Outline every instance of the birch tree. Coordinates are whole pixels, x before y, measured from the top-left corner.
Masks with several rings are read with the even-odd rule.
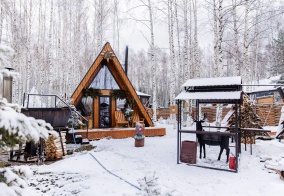
[[[219,70],[218,53],[218,22],[217,9],[217,5],[216,0],[213,0],[213,18],[214,22],[213,24],[214,40],[214,77],[218,77],[219,75]]]
[[[233,22],[234,40],[234,68],[233,72],[236,76],[240,76],[241,74],[241,70],[239,60],[239,48],[238,41],[239,43],[238,34],[237,19],[237,0],[232,0],[232,4],[233,10],[232,8]]]
[[[0,45],[2,42],[2,34],[3,26],[4,18],[3,20],[4,16],[4,9],[3,5],[1,6],[0,7]]]
[[[51,94],[52,94],[53,84],[53,80],[54,70],[52,60],[53,60],[52,55],[53,51],[52,50],[52,38],[53,16],[53,0],[49,1],[51,2],[50,14],[49,29],[49,49],[48,54],[49,54],[48,58],[49,66],[49,84],[48,93]],[[51,107],[51,99],[49,99],[49,101],[48,106]]]
[[[244,82],[247,84],[249,83],[250,72],[250,68],[248,62],[248,46],[249,48],[248,41],[248,24],[249,4],[249,0],[245,0],[245,11],[244,28],[244,46],[243,44],[244,50],[244,58],[243,62],[244,62],[243,66],[244,72],[245,70],[244,77]],[[247,86],[246,89],[247,90],[250,88]]]
[[[168,19],[169,39],[170,57],[171,70],[170,83],[170,105],[174,105],[174,97],[176,81],[176,72],[175,55],[174,38],[174,17],[173,8],[173,4],[172,0],[168,0]]]
[[[188,2],[189,1],[185,0],[183,2],[183,11],[184,17],[183,15],[184,29],[184,46],[183,51],[184,55],[183,56],[184,60],[183,61],[185,73],[184,79],[186,82],[189,78],[190,66],[190,64],[188,64],[188,44],[189,40],[188,31],[188,11],[187,13],[188,7]]]
[[[195,74],[195,76],[199,78],[200,76],[200,64],[199,57],[198,40],[198,35],[197,18],[197,0],[193,0],[192,5],[193,5],[194,25],[194,44],[193,48],[194,58]]]
[[[182,85],[183,79],[183,68],[181,60],[182,60],[181,57],[181,51],[180,34],[179,20],[178,13],[178,4],[177,0],[175,0],[175,15],[176,27],[177,43],[178,50],[177,61],[178,64],[177,65],[179,73],[178,78],[177,86],[178,88]]]
[[[156,83],[156,67],[155,54],[155,50],[154,33],[154,29],[153,12],[152,7],[151,0],[148,0],[149,19],[150,26],[151,40],[150,51],[151,49],[151,56],[152,74],[153,97],[153,121],[155,122],[157,121],[156,110],[157,106],[156,93],[156,88],[157,90]]]

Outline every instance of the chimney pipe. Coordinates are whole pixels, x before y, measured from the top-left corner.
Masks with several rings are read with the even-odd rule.
[[[7,100],[7,102],[12,103],[12,83],[13,79],[12,76],[7,76],[7,75],[5,76],[4,74],[3,81],[3,89],[2,87],[3,91],[2,94],[3,98],[6,98]],[[11,68],[6,67],[4,68],[9,70],[10,71],[15,69]]]
[[[125,72],[127,76],[128,68],[128,46],[126,46],[125,57]]]

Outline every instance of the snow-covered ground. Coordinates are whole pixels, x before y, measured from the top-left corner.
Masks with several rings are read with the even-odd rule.
[[[154,182],[156,190],[160,189],[161,195],[196,195],[200,196],[205,195],[227,195],[254,195],[284,195],[284,182],[280,179],[278,174],[265,168],[265,165],[277,168],[284,169],[284,143],[277,140],[263,141],[257,140],[251,155],[249,149],[245,152],[243,144],[240,159],[239,172],[235,173],[202,168],[186,165],[188,164],[177,164],[177,131],[170,125],[159,124],[158,126],[162,126],[166,127],[167,135],[162,137],[149,137],[145,138],[145,146],[138,148],[134,147],[134,138],[120,139],[103,139],[91,142],[96,148],[92,151],[78,152],[50,165],[32,166],[34,173],[33,177],[29,180],[32,190],[39,195],[81,195],[88,196],[99,195],[103,196],[136,195],[139,191],[141,179],[153,179],[153,176],[159,178]],[[225,162],[225,153],[223,152],[221,161],[216,161],[220,147],[206,146],[207,154],[206,160],[197,158],[197,163],[209,163],[216,167],[220,166],[229,168]],[[195,140],[195,134],[183,134],[182,140]],[[267,158],[271,159],[264,162],[259,161]],[[231,147],[231,151],[234,151],[234,147]]]

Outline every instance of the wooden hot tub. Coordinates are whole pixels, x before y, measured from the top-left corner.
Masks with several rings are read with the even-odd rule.
[[[27,116],[33,117],[36,119],[42,119],[51,124],[54,128],[59,127],[66,127],[67,125],[68,120],[70,116],[70,111],[68,107],[64,107],[60,108],[23,108],[21,109],[21,113],[25,114]]]

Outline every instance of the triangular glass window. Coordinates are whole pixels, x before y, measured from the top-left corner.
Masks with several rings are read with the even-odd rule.
[[[119,87],[110,71],[109,70],[107,66],[103,66],[100,70],[96,77],[94,79],[90,86],[91,87],[95,89],[119,89]]]

